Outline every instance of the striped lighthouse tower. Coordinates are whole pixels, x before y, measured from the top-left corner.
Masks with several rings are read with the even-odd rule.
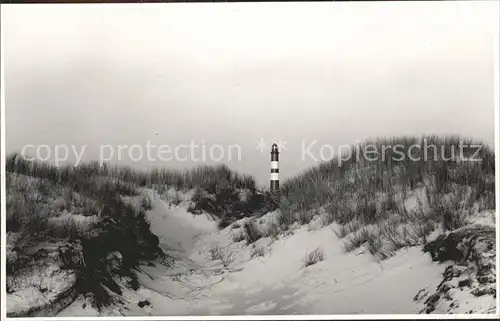
[[[277,144],[274,143],[272,146],[271,153],[271,163],[270,184],[270,188],[271,192],[277,192],[279,189],[279,153]]]

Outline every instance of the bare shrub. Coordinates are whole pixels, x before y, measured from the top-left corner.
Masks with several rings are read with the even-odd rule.
[[[211,259],[214,260],[219,260],[223,255],[223,251],[219,244],[215,244],[217,245],[213,245],[209,250],[209,251],[211,255]]]
[[[216,260],[220,260],[222,264],[224,267],[228,267],[230,264],[234,262],[235,258],[234,256],[235,254],[234,252],[230,251],[226,248],[222,248],[220,245],[216,244],[210,248],[211,259],[215,261]]]

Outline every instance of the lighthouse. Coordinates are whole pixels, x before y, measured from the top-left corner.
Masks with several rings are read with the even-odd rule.
[[[277,192],[279,189],[279,154],[278,147],[276,143],[275,142],[272,146],[271,153],[271,160],[270,181],[270,191],[273,192]]]

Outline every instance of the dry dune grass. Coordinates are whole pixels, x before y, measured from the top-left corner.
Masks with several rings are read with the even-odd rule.
[[[288,180],[282,184],[279,206],[281,214],[279,218],[280,229],[284,230],[296,222],[302,224],[309,223],[318,207],[325,209],[324,224],[336,222],[339,226],[334,231],[339,238],[345,238],[345,250],[351,251],[364,245],[373,254],[382,258],[390,257],[397,250],[404,247],[425,244],[427,236],[438,227],[446,231],[454,230],[468,224],[470,216],[478,212],[495,209],[495,178],[494,152],[488,147],[483,145],[476,157],[481,159],[480,163],[450,157],[454,151],[458,151],[459,145],[480,145],[476,142],[458,137],[446,137],[428,136],[419,138],[413,137],[399,137],[365,142],[360,148],[369,144],[374,145],[381,156],[385,152],[385,158],[376,160],[364,159],[362,152],[360,159],[352,158],[341,163],[337,158],[313,168],[300,175]],[[438,158],[421,159],[426,151],[422,148],[413,149],[411,155],[423,160],[417,161],[406,158],[396,161],[391,149],[384,150],[384,146],[402,145],[405,155],[409,155],[410,146],[419,144],[424,147],[424,138],[428,145],[437,146]],[[463,149],[463,158],[472,157],[476,149]],[[352,152],[357,148],[353,145]]]
[[[319,262],[324,260],[324,254],[322,249],[321,248],[317,248],[312,251],[306,254],[304,258],[304,267],[307,267],[315,264]]]

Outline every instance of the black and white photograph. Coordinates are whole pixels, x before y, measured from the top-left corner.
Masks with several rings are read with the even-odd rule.
[[[500,5],[499,1],[403,1],[155,3],[5,3],[1,5],[2,166],[1,179],[1,302],[2,318],[93,320],[121,317],[125,320],[212,318],[332,318],[417,318],[498,317],[497,270],[499,159],[499,27]]]

